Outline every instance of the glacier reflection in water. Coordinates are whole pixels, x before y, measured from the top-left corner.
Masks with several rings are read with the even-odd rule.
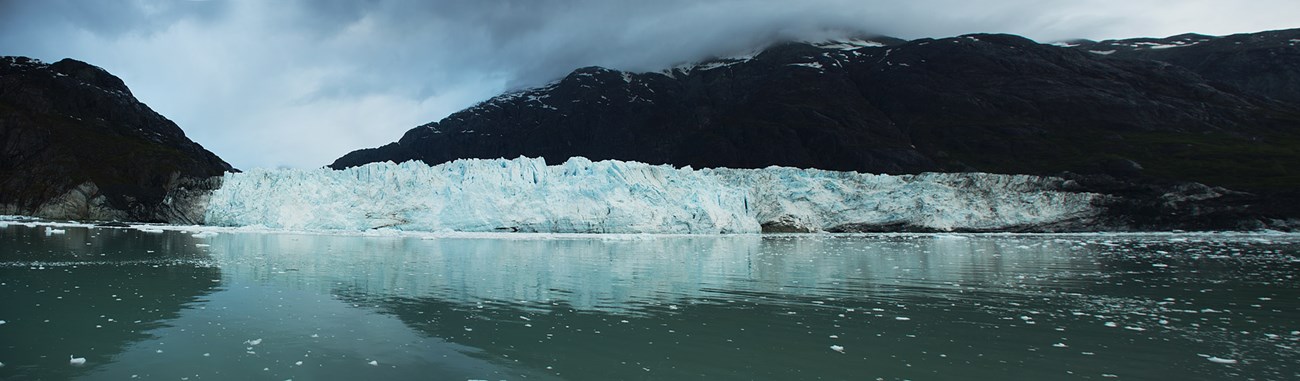
[[[166,309],[130,304],[122,310],[158,310],[130,336],[97,338],[74,349],[60,343],[58,329],[36,337],[15,333],[40,324],[95,325],[103,312],[88,307],[50,323],[35,309],[5,307],[1,324],[0,377],[18,379],[55,378],[215,378],[300,379],[411,378],[470,379],[965,379],[1234,378],[1284,379],[1297,377],[1300,306],[1298,237],[1287,235],[998,235],[609,236],[565,237],[506,234],[491,238],[370,237],[248,233],[194,234],[171,232],[150,235],[127,229],[84,229],[94,235],[127,237],[87,246],[129,245],[110,254],[166,247],[182,260],[139,265],[80,262],[72,267],[32,269],[67,250],[84,249],[74,228],[65,236],[44,237],[14,225],[1,230],[5,301],[47,305],[61,303],[53,297],[69,288],[137,287],[139,295],[178,294]],[[124,277],[140,277],[124,268],[168,269],[167,281],[123,283]],[[53,285],[36,279],[64,270],[77,272]],[[88,365],[76,369],[66,364],[68,354],[87,355]]]

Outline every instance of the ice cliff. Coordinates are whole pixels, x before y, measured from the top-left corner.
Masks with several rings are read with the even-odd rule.
[[[221,188],[213,192],[205,217],[208,225],[249,226],[299,230],[359,230],[389,228],[412,231],[498,231],[612,233],[756,233],[762,231],[958,230],[963,231],[1011,230],[1076,221],[1096,214],[1095,194],[1064,191],[1061,179],[1020,175],[941,173],[896,176],[776,167],[760,169],[695,169],[610,160],[595,162],[577,156],[557,166],[547,166],[542,158],[521,158],[510,160],[459,160],[431,167],[415,160],[399,164],[375,163],[343,170],[260,170],[226,174]]]

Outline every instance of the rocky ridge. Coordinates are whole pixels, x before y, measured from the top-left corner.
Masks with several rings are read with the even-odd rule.
[[[0,57],[0,214],[22,214],[54,219],[109,220],[186,223],[200,222],[208,192],[220,186],[220,175],[235,169],[215,155],[189,139],[177,125],[137,100],[122,80],[98,67],[69,58],[49,64],[25,57]]]

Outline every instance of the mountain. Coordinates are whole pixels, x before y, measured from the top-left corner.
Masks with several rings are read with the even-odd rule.
[[[188,138],[178,126],[136,99],[121,79],[96,66],[70,59],[48,64],[25,57],[0,57],[0,214],[21,214],[60,219],[74,219],[188,222],[196,220],[192,203],[206,201],[192,199],[218,187],[221,173],[234,170],[230,165]]]
[[[1164,38],[1145,38],[1099,41],[1080,41],[1061,45],[1116,58],[1154,60],[1168,63],[1188,69],[1210,81],[1234,87],[1237,91],[1247,91],[1294,104],[1300,104],[1300,29],[1293,29],[1217,37],[1195,34],[1186,34]]]
[[[1300,109],[1283,87],[1247,86],[1267,77],[1298,78],[1287,70],[1236,77],[1197,73],[1252,71],[1264,60],[1225,60],[1205,68],[1118,53],[1092,52],[1101,45],[1066,47],[1042,44],[1014,35],[976,34],[957,37],[908,41],[856,39],[818,43],[788,43],[772,46],[753,56],[726,58],[650,73],[625,72],[596,67],[582,68],[547,86],[505,94],[407,132],[394,144],[351,152],[329,166],[338,170],[374,162],[419,160],[432,165],[462,158],[543,157],[553,165],[574,156],[699,167],[759,168],[772,165],[875,173],[978,172],[1064,176],[1079,183],[1083,190],[1116,196],[1108,206],[1117,229],[1190,229],[1258,228],[1300,216]],[[1245,47],[1282,46],[1293,32],[1283,31],[1244,37],[1262,41]],[[1206,55],[1231,48],[1205,43]]]

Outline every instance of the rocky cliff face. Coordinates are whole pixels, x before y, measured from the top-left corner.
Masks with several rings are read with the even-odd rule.
[[[1140,55],[1040,44],[1017,36],[980,34],[933,40],[854,40],[776,45],[752,57],[725,58],[654,73],[630,73],[595,67],[583,68],[547,86],[506,94],[410,131],[394,144],[351,152],[330,165],[337,170],[372,162],[420,160],[432,165],[460,158],[543,157],[553,164],[574,156],[700,167],[756,168],[771,165],[897,174],[928,172],[981,172],[1062,176],[1076,181],[1081,190],[1117,195],[1108,206],[1114,227],[1125,229],[1226,229],[1285,225],[1285,219],[1300,217],[1300,171],[1300,110],[1286,81],[1295,81],[1294,60],[1276,59],[1293,51],[1287,32],[1244,37],[1258,45],[1229,41],[1205,53],[1179,47],[1188,57],[1232,51],[1233,46],[1273,46],[1250,54],[1265,58],[1239,60],[1224,55],[1218,64],[1195,66],[1193,57],[1156,61]],[[1264,71],[1239,78],[1214,72]],[[1213,197],[1182,197],[1180,192],[1218,195]],[[1196,183],[1214,192],[1190,191]]]
[[[136,100],[121,80],[100,68],[70,58],[49,64],[23,57],[0,57],[0,214],[24,214],[57,219],[124,220],[190,223],[203,214],[194,208],[210,190],[220,186],[220,174],[233,170],[230,165],[188,138],[177,125]]]

